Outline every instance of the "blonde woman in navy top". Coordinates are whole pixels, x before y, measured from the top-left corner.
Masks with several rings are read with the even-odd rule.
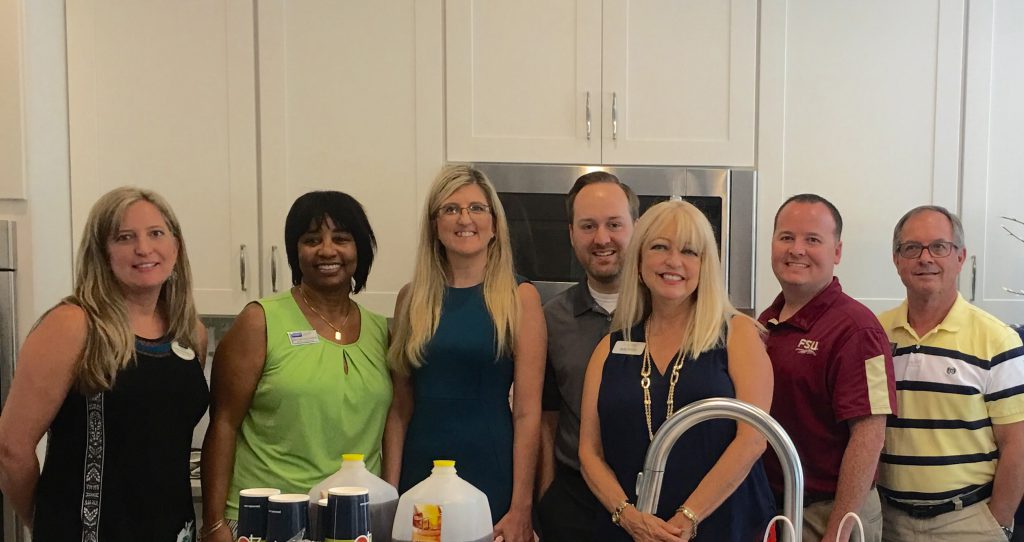
[[[640,513],[636,508],[635,482],[654,434],[667,418],[690,403],[710,397],[734,397],[769,411],[773,385],[772,369],[755,320],[740,314],[729,304],[710,223],[691,203],[670,200],[653,206],[639,219],[625,257],[620,298],[611,327],[613,332],[601,341],[590,359],[584,385],[579,455],[585,480],[608,512],[596,518],[596,540],[676,541],[692,539],[720,542],[746,542],[760,540],[775,507],[760,458],[766,446],[765,438],[751,427],[728,420],[709,420],[691,429],[670,452],[656,514]]]

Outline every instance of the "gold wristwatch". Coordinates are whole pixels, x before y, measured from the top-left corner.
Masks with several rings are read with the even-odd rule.
[[[692,522],[692,530],[689,538],[692,539],[696,538],[698,529],[698,525],[700,521],[696,514],[684,505],[680,505],[676,511],[684,515],[688,519]]]

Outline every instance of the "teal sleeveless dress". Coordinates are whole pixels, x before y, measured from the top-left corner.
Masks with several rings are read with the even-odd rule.
[[[458,475],[486,494],[490,507],[492,523],[497,523],[509,510],[512,492],[513,448],[513,425],[508,393],[513,381],[513,361],[510,355],[497,356],[493,321],[485,306],[482,284],[467,288],[446,287],[438,328],[424,350],[424,365],[413,370],[414,412],[409,424],[404,445],[399,491],[403,493],[429,476],[434,459],[453,459]]]

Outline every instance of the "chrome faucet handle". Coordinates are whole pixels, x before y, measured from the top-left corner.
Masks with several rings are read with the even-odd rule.
[[[654,514],[660,494],[665,468],[670,451],[683,433],[695,425],[711,419],[725,418],[748,423],[764,435],[780,459],[784,478],[784,513],[796,527],[802,525],[804,484],[801,464],[793,442],[777,421],[758,407],[733,398],[710,398],[692,403],[671,416],[656,433],[645,457],[644,471],[637,476],[637,507],[639,511]],[[801,542],[802,530],[796,528],[793,542]]]

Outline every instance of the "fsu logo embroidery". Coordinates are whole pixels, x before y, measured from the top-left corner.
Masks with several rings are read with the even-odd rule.
[[[811,355],[816,355],[819,345],[819,341],[814,341],[807,339],[801,339],[798,343],[796,349],[796,353],[800,354]]]

